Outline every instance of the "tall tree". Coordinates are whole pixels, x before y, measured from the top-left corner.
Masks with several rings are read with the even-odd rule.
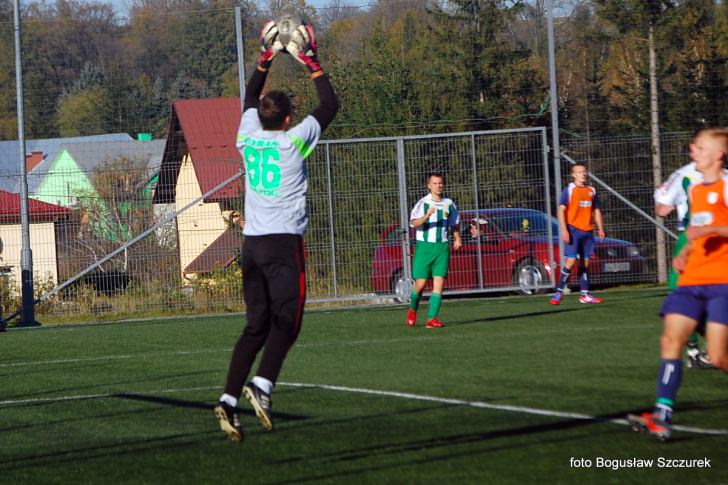
[[[15,70],[14,41],[12,23],[4,21],[0,23],[0,140],[11,140],[17,138],[16,96],[15,91]],[[0,19],[9,19],[13,18],[13,9],[10,0],[0,0]]]
[[[597,0],[597,4],[601,7],[601,14],[616,21],[620,29],[627,29],[641,36],[646,32],[647,38],[648,79],[649,91],[649,122],[651,137],[653,184],[657,187],[662,181],[662,162],[661,157],[659,107],[657,78],[656,45],[656,32],[660,25],[669,19],[670,10],[675,7],[675,2],[671,0]],[[657,248],[658,280],[664,283],[667,279],[667,261],[665,249],[665,234],[658,228],[656,232]]]
[[[432,106],[435,118],[447,118],[465,120],[464,128],[480,129],[503,126],[524,115],[538,112],[546,94],[543,78],[537,74],[537,66],[529,60],[530,52],[508,35],[508,25],[515,21],[521,6],[520,2],[508,2],[500,0],[456,0],[433,7],[430,13],[431,20],[427,43],[419,42],[421,61],[429,60],[431,67],[426,85],[433,86],[443,94],[433,93],[435,102]]]
[[[225,72],[237,62],[237,54],[234,16],[230,8],[235,4],[230,0],[216,0],[208,1],[200,0],[197,4],[197,9],[206,9],[210,11],[186,14],[181,26],[182,30],[185,34],[176,38],[173,47],[173,51],[178,59],[183,61],[180,66],[190,78],[199,80],[205,85],[208,95],[214,97],[220,96],[223,87],[222,83]]]
[[[592,7],[584,2],[574,8],[568,18],[562,18],[558,26],[558,43],[556,56],[559,96],[559,122],[561,128],[575,133],[584,134],[588,138],[594,133],[603,133],[607,131],[609,118],[607,112],[608,103],[600,88],[602,80],[603,65],[613,41],[595,15]]]
[[[666,95],[661,101],[663,106],[663,126],[670,130],[692,129],[702,125],[717,125],[726,123],[728,91],[726,71],[726,43],[722,40],[726,34],[725,27],[719,20],[720,12],[725,10],[725,5],[716,5],[712,0],[692,0],[683,2],[676,8],[676,12],[665,25],[660,34],[670,49],[660,57],[665,65],[661,78],[661,84]]]
[[[650,120],[650,113],[655,111],[657,86],[657,67],[649,62],[657,56],[657,32],[670,18],[676,5],[676,1],[670,0],[595,0],[597,14],[615,28],[610,58],[605,64],[605,81],[602,87],[605,93],[610,93],[611,104],[616,110],[614,118],[622,124],[615,127],[631,129],[646,127],[655,120]],[[653,108],[649,109],[651,100]]]
[[[106,119],[104,109],[104,100],[105,92],[98,87],[78,91],[75,93],[64,96],[60,99],[58,113],[58,125],[60,137],[68,137],[101,134],[105,133],[106,127]]]

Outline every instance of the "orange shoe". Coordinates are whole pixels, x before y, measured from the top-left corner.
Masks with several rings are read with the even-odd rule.
[[[414,327],[416,323],[416,313],[414,310],[410,309],[409,308],[406,320],[407,325],[411,327]]]
[[[579,302],[585,304],[598,304],[603,302],[604,301],[600,298],[596,297],[589,294],[584,294],[579,297]]]
[[[562,291],[558,291],[551,297],[550,302],[553,305],[559,305],[563,299],[564,296]]]
[[[630,414],[626,417],[633,430],[649,434],[660,441],[667,441],[671,436],[671,428],[670,424],[663,420],[655,413],[646,412],[639,415]]]
[[[441,322],[436,318],[432,318],[425,324],[426,328],[440,328],[444,326],[442,322]]]

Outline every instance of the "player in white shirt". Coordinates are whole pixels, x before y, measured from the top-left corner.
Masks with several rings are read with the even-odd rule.
[[[427,179],[428,194],[416,203],[410,215],[410,226],[416,230],[416,243],[413,261],[413,277],[416,282],[411,294],[410,305],[406,321],[411,328],[416,324],[416,314],[421,297],[428,280],[432,277],[433,287],[429,302],[427,328],[439,328],[443,326],[438,317],[445,280],[448,272],[450,249],[449,238],[451,231],[454,239],[453,249],[458,250],[462,244],[458,226],[460,219],[456,205],[452,200],[443,196],[445,183],[443,173],[431,173]]]

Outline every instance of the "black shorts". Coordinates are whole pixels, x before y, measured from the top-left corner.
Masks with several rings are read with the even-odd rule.
[[[243,249],[242,264],[244,297],[247,306],[248,324],[265,328],[272,324],[283,328],[294,336],[299,332],[306,295],[306,287],[303,236],[290,234],[274,234],[259,236],[246,236]]]

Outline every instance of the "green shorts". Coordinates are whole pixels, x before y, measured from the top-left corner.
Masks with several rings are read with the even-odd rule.
[[[673,257],[676,257],[682,249],[687,243],[687,238],[684,231],[680,231],[678,239],[676,240],[673,253]],[[670,272],[668,281],[668,285],[670,289],[676,289],[679,275],[670,264]]]
[[[431,277],[439,276],[444,278],[447,277],[449,263],[450,249],[450,242],[432,243],[418,241],[416,245],[413,261],[413,279],[428,279]]]

